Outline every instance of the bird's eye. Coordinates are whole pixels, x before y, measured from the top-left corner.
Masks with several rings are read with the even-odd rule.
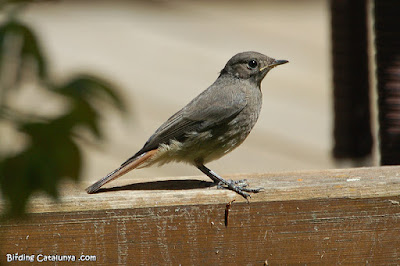
[[[253,59],[248,62],[248,66],[253,69],[257,67],[258,65],[257,61]]]

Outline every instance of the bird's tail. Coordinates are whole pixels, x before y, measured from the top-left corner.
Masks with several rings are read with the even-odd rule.
[[[90,194],[97,192],[102,186],[111,181],[119,177],[136,168],[149,159],[155,154],[157,150],[151,150],[140,155],[134,159],[127,163],[122,164],[120,167],[111,172],[110,173],[87,188],[86,187],[86,192]]]

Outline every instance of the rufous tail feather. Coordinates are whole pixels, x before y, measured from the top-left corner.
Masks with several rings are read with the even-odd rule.
[[[136,168],[149,159],[157,152],[157,149],[156,149],[144,153],[137,157],[137,158],[126,164],[124,163],[123,165],[111,172],[107,175],[98,181],[87,188],[86,187],[86,192],[90,194],[97,192],[102,186],[111,181],[123,175]]]

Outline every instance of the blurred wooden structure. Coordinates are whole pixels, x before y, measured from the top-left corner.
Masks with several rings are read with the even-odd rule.
[[[334,139],[333,156],[338,159],[351,159],[355,160],[370,156],[373,145],[379,146],[380,164],[385,165],[400,165],[400,49],[400,32],[399,28],[400,20],[400,6],[397,0],[380,1],[354,0],[330,0],[332,52],[334,109]],[[373,143],[371,126],[370,95],[375,89],[378,96],[377,111],[378,115],[379,141]],[[369,63],[374,60],[370,59],[375,56],[375,67],[377,83],[376,88],[370,89],[370,78]],[[368,13],[373,24],[374,36],[369,36]],[[374,40],[374,54],[369,54],[368,39]],[[372,13],[368,8],[373,5]]]
[[[370,93],[368,41],[368,9],[366,0],[343,0],[345,1],[330,0],[332,52],[334,124],[333,133],[334,139],[333,156],[338,159],[360,159],[371,155],[373,142],[371,128]]]
[[[376,59],[377,89],[378,93],[379,119],[379,133],[381,165],[400,165],[400,49],[400,30],[398,25],[400,25],[400,6],[399,2],[395,0],[382,1],[374,0],[375,37]]]
[[[400,222],[400,167],[386,167],[259,174],[248,175],[250,185],[264,187],[265,191],[253,196],[249,204],[234,193],[211,186],[206,177],[186,178],[175,178],[171,180],[136,180],[122,179],[112,183],[114,187],[92,195],[85,194],[83,186],[65,185],[60,204],[39,197],[34,200],[30,208],[30,219],[22,221],[3,223],[0,228],[1,265],[6,263],[6,254],[49,255],[74,255],[77,261],[81,258],[94,259],[96,265],[152,264],[157,265],[206,265],[244,264],[261,265],[266,262],[271,265],[282,264],[385,264],[394,265],[400,263]],[[234,199],[228,216],[229,222],[227,228],[224,223],[226,203]],[[236,179],[243,177],[238,175],[231,178]]]

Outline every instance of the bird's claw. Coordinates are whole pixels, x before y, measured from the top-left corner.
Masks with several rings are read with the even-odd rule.
[[[230,180],[219,181],[217,188],[223,188],[231,190],[237,193],[246,199],[251,198],[251,196],[248,192],[252,193],[256,193],[260,192],[263,188],[248,188],[247,180],[245,179],[241,179],[243,180],[236,180],[238,181]]]

